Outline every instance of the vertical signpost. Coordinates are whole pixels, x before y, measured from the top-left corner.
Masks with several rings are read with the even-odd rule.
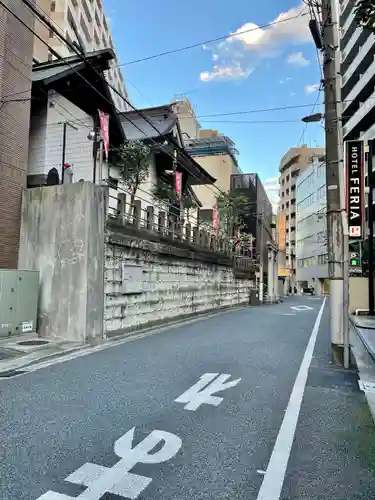
[[[356,241],[364,239],[364,141],[346,141],[346,202],[348,221],[349,240]]]

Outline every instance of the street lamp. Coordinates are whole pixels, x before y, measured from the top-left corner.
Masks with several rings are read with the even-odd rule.
[[[302,118],[302,122],[307,123],[313,123],[322,121],[325,117],[325,115],[321,113],[316,113]]]

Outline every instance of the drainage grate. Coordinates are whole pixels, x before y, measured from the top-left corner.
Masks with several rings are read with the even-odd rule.
[[[19,375],[26,373],[25,371],[19,370],[12,370],[8,371],[2,372],[0,374],[0,378],[11,378],[16,376]]]
[[[49,344],[49,342],[45,340],[28,340],[26,341],[22,341],[17,343],[17,345],[26,346],[39,346]]]

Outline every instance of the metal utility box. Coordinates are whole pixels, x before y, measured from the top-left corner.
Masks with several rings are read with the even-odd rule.
[[[5,270],[0,270],[0,338],[36,331],[39,285],[39,271]]]

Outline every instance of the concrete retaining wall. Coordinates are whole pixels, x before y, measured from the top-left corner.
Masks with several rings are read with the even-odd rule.
[[[24,190],[23,197],[22,219],[19,268],[40,271],[38,330],[39,335],[46,338],[60,338],[80,342],[88,342],[103,338],[104,266],[104,233],[105,211],[105,190],[90,183],[77,183],[68,185],[37,188]]]
[[[105,331],[108,336],[137,329],[149,325],[155,325],[205,312],[222,308],[249,304],[249,296],[253,281],[249,279],[236,278],[230,266],[214,262],[205,255],[191,252],[166,244],[143,240],[125,233],[116,233],[109,231],[105,253]]]

